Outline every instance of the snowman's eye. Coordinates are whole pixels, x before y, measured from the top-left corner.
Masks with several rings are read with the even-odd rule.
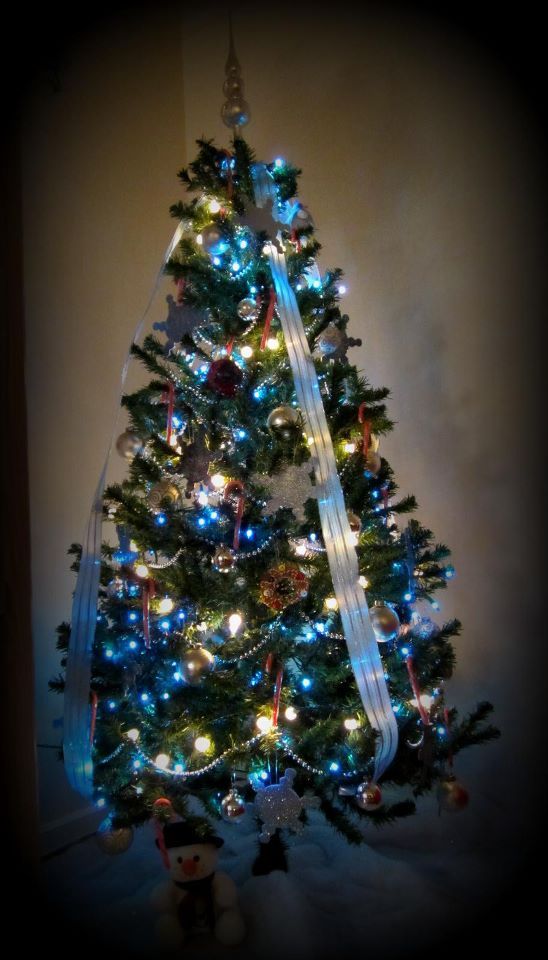
[[[195,855],[193,858],[194,861],[197,862],[200,860],[200,856],[199,855]]]
[[[179,863],[182,863],[182,859],[183,859],[180,855],[177,859],[178,864]]]

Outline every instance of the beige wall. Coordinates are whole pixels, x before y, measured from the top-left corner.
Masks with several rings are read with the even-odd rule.
[[[467,708],[482,696],[497,701],[504,743],[463,757],[461,768],[488,815],[494,804],[505,818],[511,801],[504,793],[508,765],[529,763],[526,731],[534,720],[535,699],[524,690],[535,586],[524,563],[523,515],[513,509],[517,499],[528,509],[533,447],[520,425],[517,402],[534,376],[533,322],[538,314],[537,214],[538,177],[533,130],[507,83],[482,53],[418,24],[343,14],[335,21],[321,17],[290,26],[285,5],[277,6],[276,40],[268,41],[272,14],[254,6],[252,18],[236,15],[237,44],[253,114],[247,137],[263,160],[282,154],[304,168],[301,196],[313,211],[324,249],[320,263],[346,269],[353,334],[364,338],[364,346],[352,355],[373,382],[392,387],[391,413],[399,426],[383,448],[396,470],[403,491],[417,494],[421,519],[453,548],[458,577],[442,601],[442,616],[461,616],[466,628],[458,645],[459,667],[451,688],[454,700]],[[60,94],[37,93],[29,110],[25,142],[28,371],[34,550],[34,599],[40,738],[52,742],[51,718],[62,713],[43,690],[56,662],[51,645],[54,625],[70,613],[71,576],[67,571],[66,546],[80,536],[110,430],[119,371],[135,320],[146,301],[153,274],[171,228],[166,207],[179,195],[174,174],[200,134],[228,140],[218,117],[226,47],[223,17],[184,12],[182,59],[178,29],[160,16],[90,38],[73,54]],[[49,818],[63,814],[70,804],[49,764],[45,809]]]

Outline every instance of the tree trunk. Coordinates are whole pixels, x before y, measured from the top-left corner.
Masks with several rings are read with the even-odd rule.
[[[275,870],[288,871],[288,865],[286,855],[286,847],[281,838],[280,830],[278,829],[268,842],[259,844],[259,853],[253,864],[252,871],[253,875],[265,875]]]

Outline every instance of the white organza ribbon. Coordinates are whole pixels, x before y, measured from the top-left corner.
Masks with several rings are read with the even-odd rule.
[[[101,561],[102,501],[111,450],[118,427],[121,400],[131,357],[129,350],[123,367],[115,422],[102,471],[96,489],[82,547],[82,553],[72,608],[71,629],[67,660],[64,699],[64,725],[63,748],[65,768],[70,785],[85,797],[91,797],[93,792],[93,765],[92,756],[90,690],[92,652],[97,620],[97,606]],[[145,321],[157,292],[165,265],[181,239],[183,227],[179,224],[163,258],[148,304],[137,326],[131,344],[138,342],[143,331]]]
[[[321,396],[318,380],[294,292],[288,279],[285,255],[269,242],[267,248],[277,299],[277,306],[294,379],[297,400],[306,421],[308,430],[313,439],[314,468],[318,488],[318,501],[322,530],[334,589],[352,667],[364,709],[373,729],[378,732],[373,777],[376,781],[387,768],[395,755],[398,739],[398,729],[387,687],[377,641],[372,626],[365,594],[359,582],[359,568],[336,464],[334,451]],[[253,169],[256,203],[260,208],[269,200],[275,200],[275,186],[263,165],[257,164]]]

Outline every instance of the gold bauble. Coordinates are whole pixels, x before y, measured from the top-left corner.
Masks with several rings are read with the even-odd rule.
[[[361,532],[362,527],[362,523],[360,517],[350,511],[347,511],[347,517],[351,531],[357,535]]]
[[[267,420],[267,427],[275,435],[288,439],[295,435],[296,430],[300,427],[300,414],[294,407],[287,405],[280,405],[271,411]]]
[[[168,500],[172,506],[179,502],[181,494],[179,488],[168,479],[164,479],[154,484],[150,489],[147,495],[147,500],[150,506],[154,509],[160,509],[163,500]]]
[[[232,570],[235,565],[235,559],[233,551],[225,547],[219,547],[216,552],[213,558],[213,566],[221,572],[226,573]]]
[[[117,855],[126,852],[133,842],[133,829],[129,827],[113,828],[111,817],[107,817],[101,824],[96,833],[96,841],[100,849],[105,853],[109,855]]]
[[[400,629],[400,622],[397,613],[389,606],[381,601],[376,601],[370,609],[371,622],[378,642],[387,642],[396,638]]]
[[[179,670],[184,681],[190,685],[194,686],[199,684],[203,680],[206,675],[212,671],[214,664],[214,657],[208,650],[203,647],[199,646],[188,649],[182,654],[179,667]]]

